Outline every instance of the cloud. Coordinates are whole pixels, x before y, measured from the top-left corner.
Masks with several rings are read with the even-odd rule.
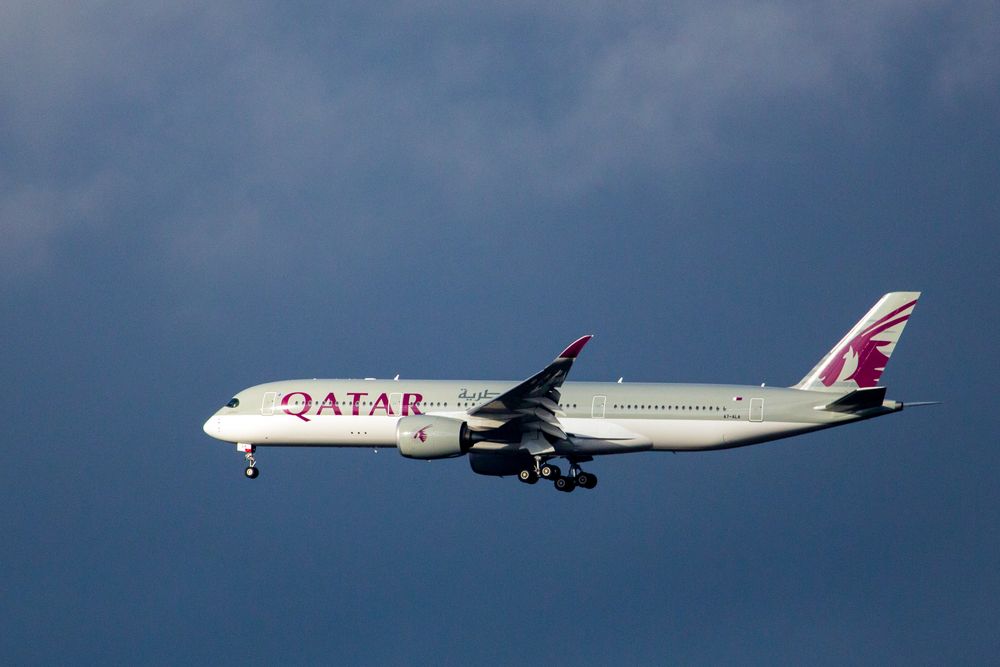
[[[952,18],[951,29],[956,37],[948,42],[947,47],[934,64],[935,91],[943,104],[954,104],[972,97],[987,97],[995,102],[1000,92],[1000,46],[996,37],[1000,32],[1000,10],[994,2],[984,1],[962,4],[957,7]]]
[[[0,192],[0,263],[7,278],[32,277],[36,272],[51,269],[56,258],[53,249],[63,234],[97,228],[109,222],[101,217],[114,180],[109,174],[100,174],[72,187],[32,184],[12,188],[7,192]]]
[[[996,10],[984,3],[884,2],[835,5],[788,3],[577,4],[472,6],[444,1],[422,8],[405,2],[349,11],[292,4],[180,3],[157,9],[125,3],[83,6],[57,2],[12,2],[0,10],[0,57],[11,65],[0,72],[0,148],[10,157],[0,171],[4,269],[8,277],[44,270],[64,234],[99,219],[108,226],[141,224],[150,230],[150,253],[166,262],[221,266],[279,251],[281,238],[297,238],[296,227],[316,225],[343,231],[435,213],[428,225],[452,225],[475,214],[483,225],[511,218],[520,201],[559,206],[624,173],[711,175],[719,163],[756,161],[811,149],[795,143],[793,127],[831,136],[873,136],[869,109],[885,104],[910,69],[910,96],[945,109],[954,97],[997,94]],[[943,14],[952,30],[934,34],[938,48],[928,55],[922,43]],[[356,238],[344,248],[362,250]]]

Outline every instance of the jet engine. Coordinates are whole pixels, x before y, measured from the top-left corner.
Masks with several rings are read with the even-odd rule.
[[[438,416],[410,416],[399,419],[397,426],[397,445],[401,455],[408,458],[428,460],[462,456],[473,446],[474,440],[466,422],[456,419]]]

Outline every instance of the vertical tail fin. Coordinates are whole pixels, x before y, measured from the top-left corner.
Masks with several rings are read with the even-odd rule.
[[[818,391],[851,391],[856,389],[876,386],[902,332],[920,296],[920,292],[893,292],[884,295],[871,309],[819,362],[794,388]]]

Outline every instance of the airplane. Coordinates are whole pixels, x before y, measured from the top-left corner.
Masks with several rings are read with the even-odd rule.
[[[321,379],[269,382],[242,390],[205,422],[203,430],[213,438],[235,444],[246,460],[245,477],[253,479],[260,475],[254,455],[258,447],[300,446],[394,448],[409,459],[432,460],[466,456],[474,473],[492,476],[515,476],[527,485],[548,479],[559,492],[595,488],[598,477],[580,466],[600,456],[650,451],[669,452],[728,449],[776,440],[902,411],[905,403],[885,399],[886,387],[877,384],[921,293],[893,292],[884,295],[812,369],[793,387],[611,382],[566,382],[569,371],[592,335],[584,335],[569,345],[547,366],[522,382],[417,380]],[[555,463],[557,458],[567,461],[568,475]]]

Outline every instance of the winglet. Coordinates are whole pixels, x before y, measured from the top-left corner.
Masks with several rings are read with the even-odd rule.
[[[563,350],[557,358],[575,359],[586,344],[594,335],[585,335],[576,340]]]

